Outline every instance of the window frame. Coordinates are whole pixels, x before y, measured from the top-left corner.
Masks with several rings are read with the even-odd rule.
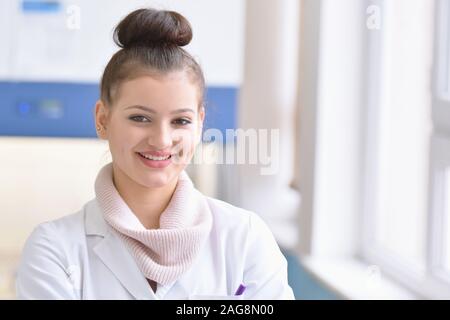
[[[443,293],[437,297],[450,298],[450,272],[444,270],[443,261],[445,253],[443,252],[445,239],[444,229],[445,213],[445,179],[446,169],[450,169],[450,29],[450,1],[437,0],[435,10],[435,35],[432,94],[433,95],[432,110],[433,131],[431,138],[429,181],[428,241],[427,246],[428,254],[427,259],[428,279],[429,287]],[[445,89],[445,81],[447,84]]]
[[[442,175],[444,163],[450,168],[450,136],[444,138],[433,133],[430,143],[429,181],[427,222],[425,239],[426,243],[426,259],[424,268],[406,261],[389,250],[377,245],[375,239],[375,220],[377,199],[373,196],[377,188],[377,162],[376,157],[379,153],[375,146],[377,146],[378,106],[382,101],[383,93],[380,87],[382,77],[383,51],[383,32],[369,32],[367,39],[368,56],[367,71],[366,101],[367,114],[365,162],[363,217],[362,230],[362,246],[360,254],[365,261],[379,266],[383,273],[397,281],[423,298],[444,299],[450,297],[450,280],[446,279],[440,267],[442,263],[442,251],[443,235],[440,229],[442,225],[442,190],[443,185]],[[442,47],[447,47],[450,54],[450,32],[445,27],[450,25],[450,3],[441,0],[437,1],[434,10],[436,16],[435,23],[435,47],[433,61],[434,66],[432,76],[433,80],[432,105],[433,123],[434,131],[450,132],[450,76],[446,95],[437,89],[442,88],[443,74],[441,66],[444,60]],[[386,0],[366,0],[367,6],[376,4],[383,10],[382,19],[383,28],[388,29],[389,20],[385,18],[388,8]],[[442,5],[445,5],[447,15],[444,15]],[[450,55],[446,63],[450,64]]]

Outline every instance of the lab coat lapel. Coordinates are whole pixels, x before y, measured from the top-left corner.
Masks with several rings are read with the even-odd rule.
[[[103,218],[96,199],[90,201],[86,209],[85,221],[86,235],[89,236],[95,235],[103,238],[94,246],[93,251],[120,282],[136,299],[155,299],[155,295],[151,289],[147,281],[139,269],[134,259],[125,244]]]
[[[136,299],[156,299],[148,283],[137,266],[133,258],[119,237],[111,232],[110,232],[94,247],[94,251],[122,284]]]

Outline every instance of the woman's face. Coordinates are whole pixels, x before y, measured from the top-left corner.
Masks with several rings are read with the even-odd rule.
[[[99,101],[96,107],[96,115],[97,125],[107,127],[99,133],[101,139],[108,139],[114,165],[134,181],[145,187],[162,187],[175,179],[191,160],[196,146],[200,142],[204,115],[204,108],[198,109],[199,99],[198,87],[190,81],[186,72],[179,71],[158,77],[142,76],[135,79],[123,82],[119,87],[114,103],[109,109]]]

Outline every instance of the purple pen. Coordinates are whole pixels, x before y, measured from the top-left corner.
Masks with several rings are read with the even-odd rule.
[[[242,295],[244,292],[246,288],[247,287],[242,284],[240,284],[234,295],[237,296]]]

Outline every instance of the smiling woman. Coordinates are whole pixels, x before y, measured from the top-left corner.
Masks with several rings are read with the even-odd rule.
[[[201,68],[189,53],[183,49],[193,38],[190,23],[178,12],[141,9],[131,13],[120,22],[114,33],[114,40],[121,48],[111,59],[105,69],[101,83],[101,96],[94,107],[98,138],[108,141],[113,161],[102,168],[98,174],[95,183],[96,197],[85,205],[82,210],[66,217],[39,225],[28,239],[24,249],[17,277],[18,298],[45,299],[186,299],[192,297],[221,297],[234,296],[237,288],[246,285],[246,292],[238,298],[259,299],[294,299],[293,293],[287,282],[287,263],[269,229],[259,216],[254,213],[203,195],[195,187],[185,171],[201,138],[205,115],[204,98],[205,82]]]

